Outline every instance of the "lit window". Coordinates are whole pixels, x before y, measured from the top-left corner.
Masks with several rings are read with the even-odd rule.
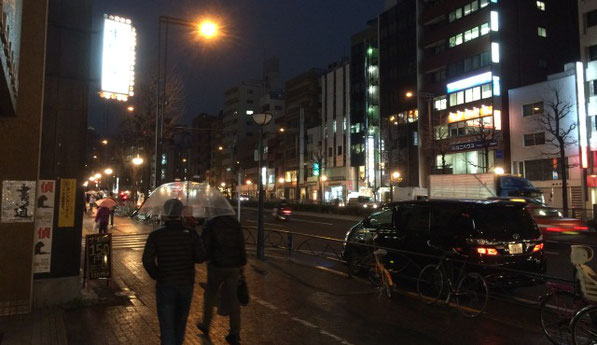
[[[465,103],[464,98],[464,91],[460,91],[458,92],[457,93],[457,104],[461,104]]]
[[[491,30],[494,31],[498,31],[499,29],[498,11],[491,11],[490,16],[490,22]]]
[[[481,87],[479,86],[472,89],[472,100],[475,101],[480,100],[481,98]]]
[[[454,44],[459,45],[463,43],[463,34],[458,34],[454,37],[456,37],[456,43]]]
[[[546,9],[545,2],[543,1],[536,1],[537,8],[542,11],[545,11]]]
[[[546,28],[542,27],[538,27],[538,35],[541,37],[547,37]]]
[[[466,90],[465,91],[465,102],[468,103],[473,101],[473,91],[472,89],[468,89]]]
[[[493,76],[493,95],[496,96],[500,96],[501,94],[500,76]]]
[[[480,0],[480,8],[482,8],[486,7],[489,3],[489,1],[487,0]]]
[[[532,103],[523,105],[523,116],[530,116],[534,115],[543,114],[544,108],[544,103],[542,102],[535,102],[537,103]]]
[[[483,86],[482,84],[482,89],[481,94],[482,92],[482,98],[484,99],[493,97],[492,96],[492,91],[491,84],[484,84]]]
[[[489,24],[487,23],[485,23],[481,25],[481,34],[482,36],[488,34],[490,30],[489,28]]]
[[[491,44],[491,48],[492,62],[494,63],[498,63],[500,62],[499,43],[493,42]]]
[[[457,94],[455,93],[451,93],[449,97],[450,97],[449,102],[450,106],[454,106],[457,105]]]

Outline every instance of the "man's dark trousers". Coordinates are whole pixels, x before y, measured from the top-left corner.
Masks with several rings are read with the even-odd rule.
[[[217,303],[217,293],[221,284],[223,289],[221,298],[226,299],[230,308],[230,334],[239,335],[241,326],[240,313],[240,306],[237,295],[237,289],[241,268],[237,267],[224,268],[218,267],[210,263],[208,266],[207,288],[205,293],[203,326],[208,329],[212,320],[213,312],[213,308]]]
[[[158,284],[156,287],[156,302],[160,327],[161,341],[161,345],[182,345],[184,341],[185,329],[193,294],[193,285],[184,284],[178,285],[163,286]]]

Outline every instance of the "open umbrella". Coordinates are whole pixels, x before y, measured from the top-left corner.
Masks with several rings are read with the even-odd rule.
[[[96,203],[98,206],[99,207],[106,207],[111,209],[112,208],[117,206],[117,204],[113,199],[109,198],[106,198],[102,199],[98,200],[100,201],[96,201]]]
[[[208,218],[223,215],[235,215],[234,210],[226,198],[221,194],[217,188],[212,187],[205,183],[189,182],[174,182],[161,185],[152,192],[138,211],[137,214],[149,216],[165,216],[163,205],[167,200],[175,198],[181,200],[185,208],[183,211],[184,216],[198,218]]]

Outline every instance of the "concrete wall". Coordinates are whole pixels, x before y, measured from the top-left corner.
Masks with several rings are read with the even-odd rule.
[[[34,181],[38,179],[39,164],[40,134],[42,119],[44,80],[44,63],[46,48],[47,0],[36,0],[34,1],[23,1],[23,9],[20,52],[19,86],[16,110],[16,116],[8,118],[0,117],[0,181],[11,180],[25,180]],[[34,224],[30,223],[0,223],[0,314],[15,314],[29,311],[31,298],[33,238]]]

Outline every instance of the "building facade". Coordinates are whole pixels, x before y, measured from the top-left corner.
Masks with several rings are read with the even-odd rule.
[[[462,174],[492,171],[497,165],[509,169],[510,156],[509,111],[507,90],[545,80],[547,75],[559,72],[564,64],[578,59],[577,10],[576,2],[552,0],[530,1],[467,0],[463,1],[418,1],[419,25],[419,88],[418,92],[419,126],[423,163],[419,172],[424,175],[434,172]],[[432,116],[428,117],[428,107]],[[422,184],[427,179],[423,175]]]
[[[323,167],[320,178],[325,175],[323,193],[324,201],[329,202],[335,199],[347,200],[349,193],[355,191],[355,173],[351,168],[350,161],[351,151],[347,148],[351,148],[349,127],[350,119],[350,63],[345,59],[328,66],[328,71],[321,77],[322,93],[321,123],[322,129],[322,139]]]
[[[417,41],[416,0],[400,0],[381,14],[378,19],[379,26],[380,110],[381,135],[384,149],[382,153],[385,173],[382,177],[382,185],[419,186],[418,163],[418,114],[416,96],[406,96],[416,93],[417,87]],[[392,172],[400,173],[400,181],[395,181],[391,178]]]
[[[542,190],[546,204],[558,208],[563,208],[561,164],[565,164],[567,168],[568,207],[575,209],[584,208],[582,188],[583,172],[581,160],[580,137],[581,129],[579,116],[583,113],[581,109],[585,105],[578,102],[580,94],[584,93],[584,89],[578,89],[579,81],[582,86],[583,65],[572,63],[567,65],[566,71],[549,77],[547,81],[509,90],[510,138],[510,145],[512,161],[510,170],[515,174],[519,174],[532,182],[534,186]],[[554,133],[549,127],[555,128],[556,122],[560,125],[558,133],[564,134],[571,130],[566,136],[565,155],[566,161],[562,163],[559,154],[559,149],[556,145]]]

